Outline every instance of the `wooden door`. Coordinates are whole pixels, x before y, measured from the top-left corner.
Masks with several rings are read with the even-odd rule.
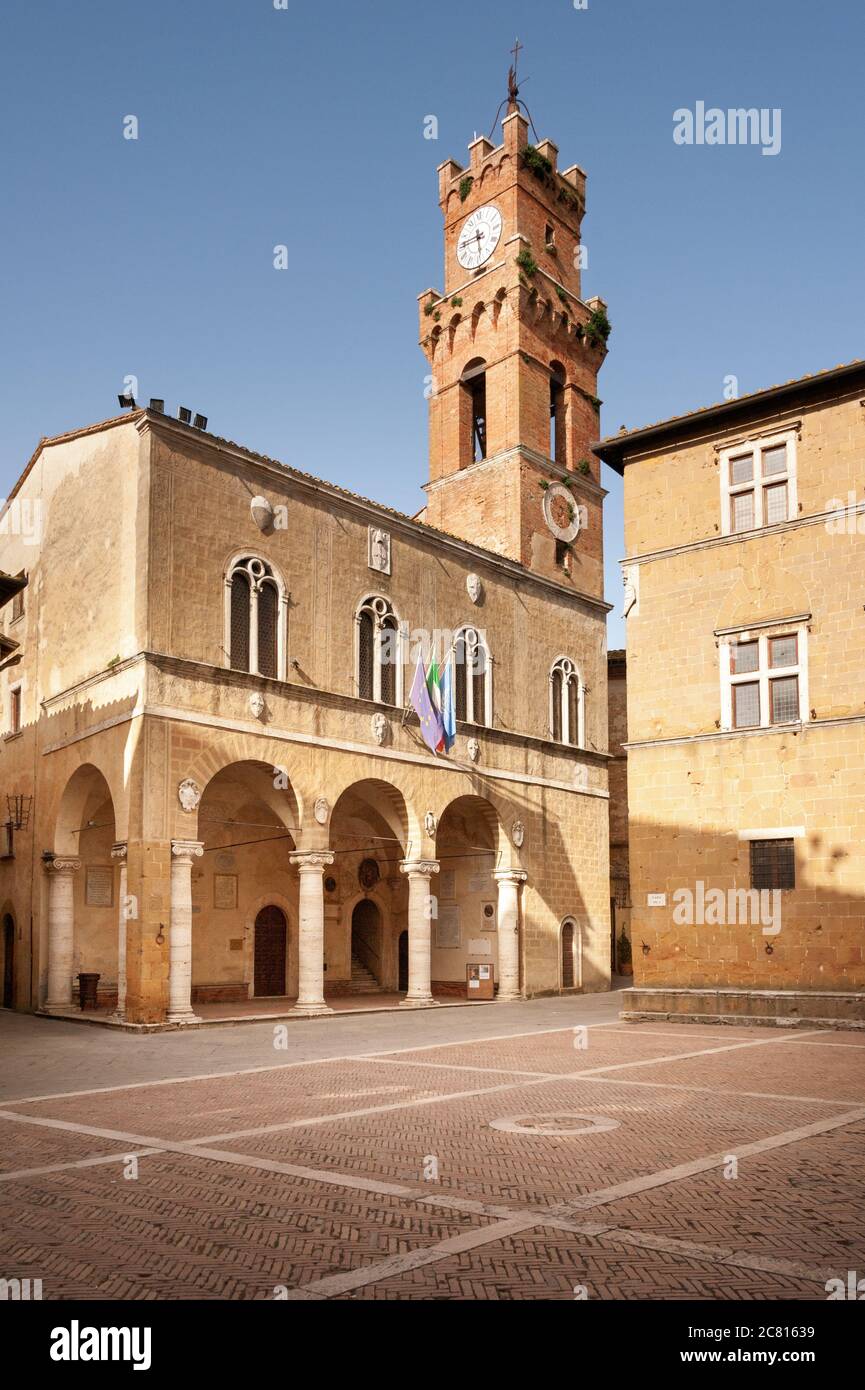
[[[280,908],[271,905],[262,909],[256,918],[254,937],[254,992],[256,996],[280,996],[285,994],[287,934],[286,919]]]
[[[2,997],[3,1007],[10,1008],[14,1007],[14,923],[12,917],[6,914],[3,925],[4,962],[3,975],[3,993]]]
[[[398,989],[402,992],[407,991],[408,987],[408,932],[404,931],[400,933],[398,944]]]

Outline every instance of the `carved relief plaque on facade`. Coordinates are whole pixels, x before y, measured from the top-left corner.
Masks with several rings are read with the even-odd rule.
[[[376,526],[370,526],[368,537],[368,566],[373,570],[387,575],[391,575],[391,538],[389,533]]]
[[[383,713],[379,711],[372,716],[371,723],[371,728],[374,740],[380,746],[384,745],[388,732],[388,722],[386,717]]]
[[[178,798],[183,810],[189,812],[195,810],[200,803],[202,794],[199,786],[192,778],[186,778],[178,785]]]

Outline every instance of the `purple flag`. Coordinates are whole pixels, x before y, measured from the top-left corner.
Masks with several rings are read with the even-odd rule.
[[[443,728],[441,718],[430,699],[422,657],[419,655],[416,669],[410,693],[410,702],[420,721],[421,734],[431,751],[436,752],[443,742]]]

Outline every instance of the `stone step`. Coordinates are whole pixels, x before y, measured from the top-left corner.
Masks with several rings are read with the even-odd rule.
[[[622,991],[620,995],[622,1007],[620,1017],[626,1021],[654,1021],[775,1025],[785,1027],[822,1027],[857,1030],[865,1030],[865,994],[861,991],[813,991],[790,989],[769,990],[728,987],[672,987],[635,985]]]
[[[373,974],[354,953],[351,959],[351,972],[349,989],[351,993],[359,994],[376,993],[381,992],[381,987]]]

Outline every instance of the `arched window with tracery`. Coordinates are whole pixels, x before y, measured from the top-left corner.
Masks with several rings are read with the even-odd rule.
[[[230,668],[267,677],[285,679],[284,604],[284,589],[272,566],[257,556],[239,556],[229,565],[225,582],[225,616],[226,636],[225,647]]]
[[[401,705],[403,701],[403,648],[399,620],[390,602],[381,596],[372,595],[364,599],[358,610],[356,619],[357,631],[356,671],[358,692],[361,698],[391,705]]]
[[[560,657],[553,664],[550,674],[550,730],[553,740],[570,746],[585,747],[585,689],[575,663],[566,657]]]
[[[476,628],[464,627],[457,632],[454,643],[455,706],[457,719],[474,724],[491,727],[493,722],[492,684],[492,659],[483,635]]]

